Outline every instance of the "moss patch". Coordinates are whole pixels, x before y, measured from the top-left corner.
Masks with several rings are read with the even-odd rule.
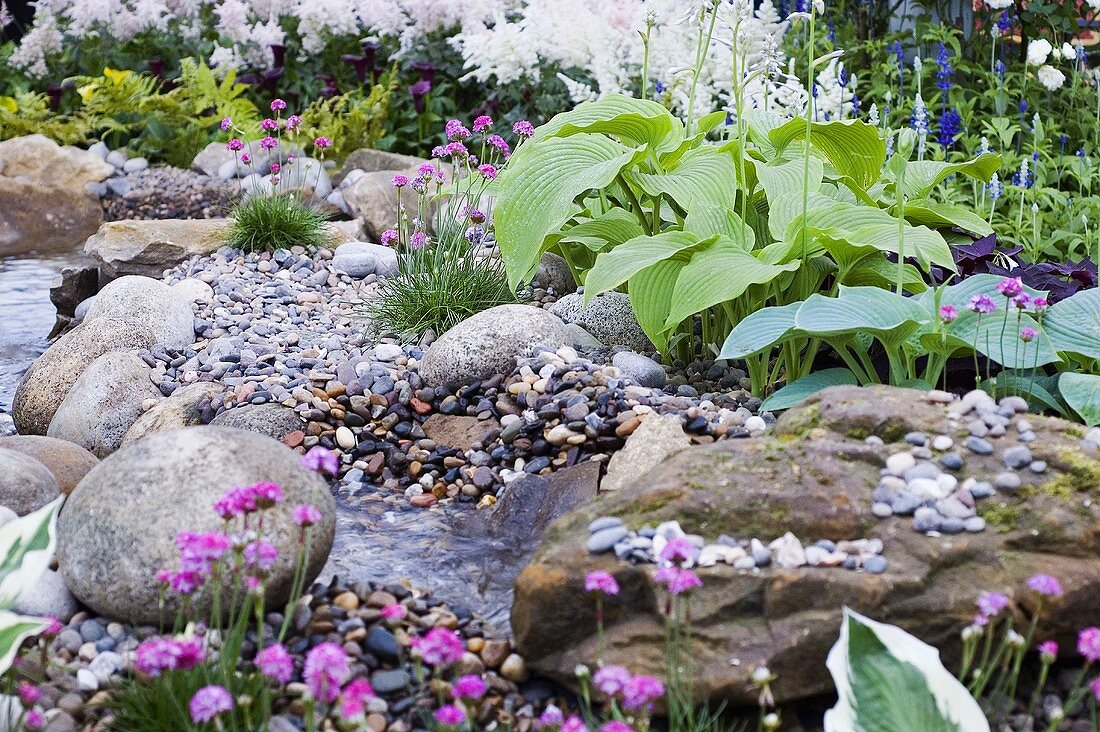
[[[1042,485],[1039,489],[1042,493],[1067,500],[1075,498],[1079,493],[1100,493],[1100,462],[1085,456],[1073,448],[1059,448],[1058,453],[1058,468],[1062,471],[1060,475]]]
[[[1023,509],[1021,505],[1004,503],[998,504],[986,502],[985,504],[979,504],[977,511],[980,516],[985,519],[988,525],[995,527],[1003,532],[1014,530],[1022,517]]]

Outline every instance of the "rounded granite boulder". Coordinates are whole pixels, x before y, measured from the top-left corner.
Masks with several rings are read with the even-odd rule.
[[[195,342],[194,315],[188,296],[159,280],[137,275],[127,275],[111,282],[98,293],[84,318],[86,323],[101,317],[116,317],[145,325],[153,333],[156,343],[175,350],[181,350]]]
[[[269,403],[265,404],[245,404],[223,411],[212,420],[211,424],[241,429],[266,435],[280,441],[284,440],[289,433],[304,429],[306,424],[294,410],[281,404]]]
[[[335,534],[335,504],[327,486],[318,475],[301,467],[299,455],[269,437],[236,429],[206,425],[155,433],[122,448],[92,469],[71,494],[59,517],[57,556],[60,571],[72,593],[86,605],[104,616],[140,624],[158,622],[158,587],[154,577],[160,569],[179,570],[179,556],[174,539],[183,530],[196,533],[225,530],[224,521],[213,511],[213,503],[231,488],[263,482],[278,483],[286,499],[265,512],[263,538],[277,548],[278,556],[265,583],[268,606],[274,609],[289,598],[301,532],[291,517],[294,505],[315,505],[323,517],[311,530],[307,586],[325,564]],[[210,608],[210,592],[198,592],[192,611],[199,618]],[[179,609],[176,598],[168,598],[163,617],[171,617]]]
[[[47,467],[35,459],[20,452],[0,447],[0,506],[5,506],[20,516],[33,512],[56,498],[61,493],[57,482]]]
[[[44,436],[32,435],[15,435],[8,437],[0,438],[0,449],[13,450],[33,458],[44,465],[52,474],[61,492],[68,495],[89,470],[99,462],[95,455],[80,446],[68,441]]]
[[[419,365],[419,373],[430,386],[458,387],[497,374],[508,374],[515,368],[517,359],[528,356],[533,347],[540,344],[555,350],[571,342],[570,334],[561,319],[540,308],[519,304],[497,306],[476,314],[454,326],[431,345]]]

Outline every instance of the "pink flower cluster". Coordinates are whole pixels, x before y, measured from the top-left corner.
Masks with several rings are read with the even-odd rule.
[[[232,488],[214,503],[214,511],[222,518],[227,521],[247,515],[263,509],[270,508],[286,499],[282,490],[277,484],[269,482],[261,482],[250,486]]]
[[[146,676],[155,678],[165,671],[186,670],[194,667],[205,660],[205,652],[201,638],[192,636],[182,638],[156,637],[143,642],[136,648],[134,664],[135,669]]]
[[[231,711],[234,706],[232,695],[223,687],[218,685],[208,685],[196,691],[189,703],[189,710],[194,724],[202,724],[212,721],[221,714]]]
[[[444,668],[450,666],[461,659],[465,649],[462,641],[456,632],[446,628],[437,627],[432,629],[424,636],[416,637],[411,640],[411,647],[418,652],[423,662],[429,665]]]
[[[598,592],[606,596],[610,596],[617,595],[620,591],[620,587],[616,579],[608,572],[601,570],[595,570],[587,574],[585,580],[585,588],[586,592]]]
[[[255,657],[254,664],[264,676],[280,684],[286,684],[291,680],[294,670],[293,658],[282,644],[277,643],[265,647]]]
[[[652,711],[654,702],[665,694],[665,688],[662,682],[654,677],[643,675],[633,675],[624,667],[612,665],[601,667],[594,675],[593,680],[596,686],[606,697],[620,701],[625,709],[635,712]]]
[[[300,464],[303,468],[317,472],[324,473],[331,475],[336,475],[339,470],[339,458],[336,453],[322,446],[318,445],[310,449],[300,460]]]
[[[329,704],[336,700],[340,693],[342,684],[347,681],[350,671],[347,656],[341,646],[335,643],[327,642],[313,647],[306,656],[303,672],[303,678],[314,698],[324,703]]]

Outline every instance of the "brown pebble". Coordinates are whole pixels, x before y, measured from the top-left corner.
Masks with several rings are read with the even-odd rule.
[[[510,645],[507,640],[493,639],[488,639],[485,643],[480,653],[482,659],[488,668],[496,669],[501,666],[510,653]]]
[[[333,599],[333,604],[346,610],[353,610],[359,607],[359,598],[354,592],[342,592]]]
[[[616,427],[615,431],[617,436],[625,438],[634,432],[641,423],[641,419],[638,417],[632,417]]]
[[[284,443],[289,447],[294,448],[300,446],[304,440],[305,436],[304,432],[300,430],[294,430],[286,435],[284,438]]]
[[[472,637],[467,640],[467,650],[475,654],[480,652],[483,648],[485,644],[485,639],[481,637]]]
[[[515,683],[520,683],[526,680],[528,674],[526,668],[523,658],[517,654],[513,653],[507,657],[501,666],[500,671],[502,676],[506,679]]]
[[[436,496],[431,493],[427,493],[411,497],[409,503],[415,507],[424,508],[432,506],[437,502]]]
[[[366,726],[373,732],[384,732],[387,728],[387,722],[385,716],[379,713],[372,713],[366,717]]]
[[[391,593],[383,591],[373,591],[366,599],[366,605],[370,607],[381,608],[398,603],[396,597]]]
[[[410,400],[410,404],[415,412],[422,415],[430,412],[432,408],[430,403],[425,402],[415,397]]]

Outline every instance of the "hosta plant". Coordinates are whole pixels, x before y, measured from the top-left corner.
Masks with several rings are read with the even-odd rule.
[[[840,285],[871,285],[919,292],[925,288],[922,273],[934,266],[954,271],[946,230],[960,230],[977,237],[991,233],[985,221],[963,208],[931,200],[935,187],[950,175],[987,178],[997,164],[992,154],[957,163],[906,160],[901,151],[887,161],[886,145],[875,126],[852,120],[819,123],[764,114],[747,115],[747,124],[721,128],[726,113],[713,113],[687,125],[658,103],[613,94],[557,116],[537,130],[533,139],[518,150],[500,180],[496,224],[498,238],[513,286],[530,278],[543,251],[556,250],[567,260],[589,299],[608,289],[626,289],[643,330],[662,352],[678,345],[713,356],[734,324],[762,307],[800,301],[821,290],[834,293]],[[766,360],[749,361],[750,376],[761,384],[772,381]],[[702,342],[694,343],[694,318],[701,314]],[[788,359],[784,370],[802,375],[799,364]],[[900,267],[887,260],[887,254],[901,257]]]

